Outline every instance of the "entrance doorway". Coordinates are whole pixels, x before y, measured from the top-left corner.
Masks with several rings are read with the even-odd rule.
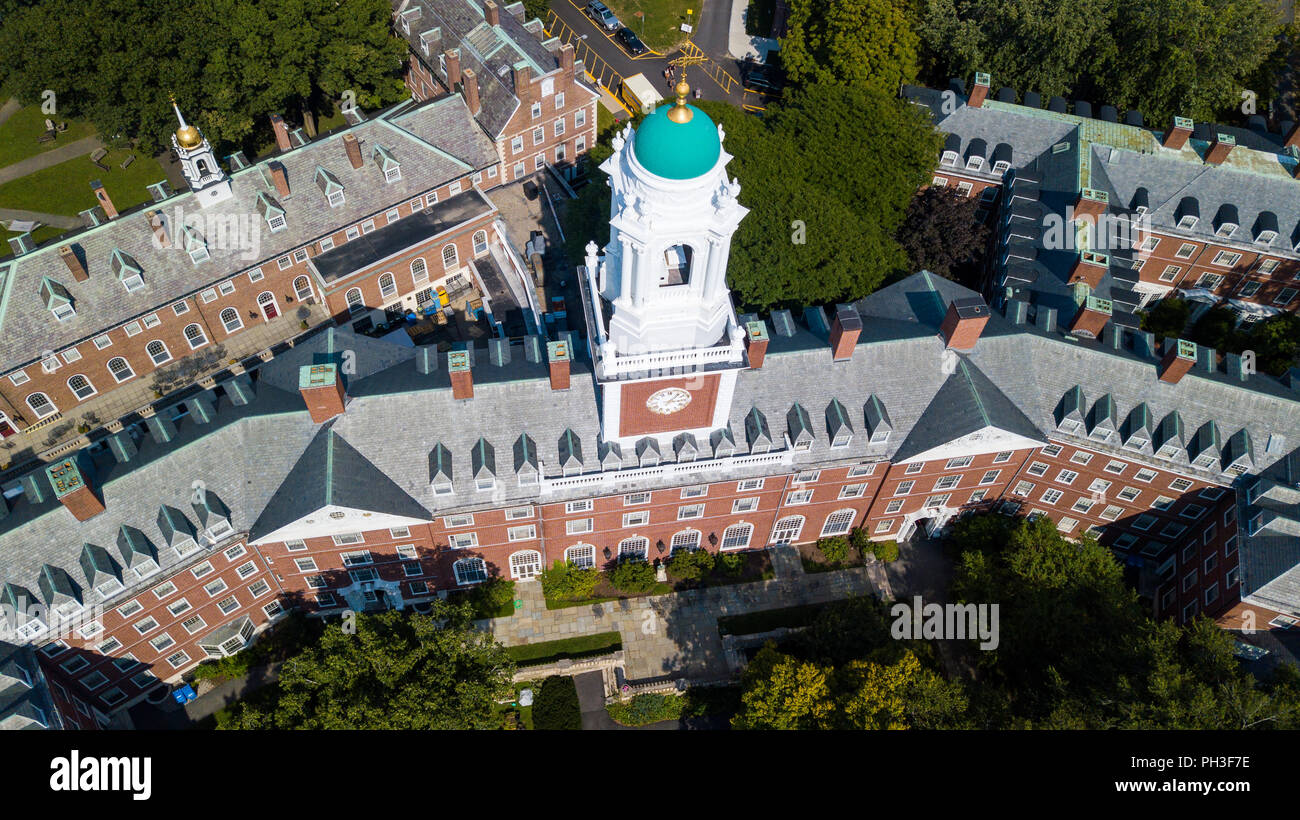
[[[257,302],[265,319],[269,321],[279,316],[278,306],[273,293],[266,291],[258,295]]]

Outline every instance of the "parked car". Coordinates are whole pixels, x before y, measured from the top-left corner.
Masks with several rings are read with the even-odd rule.
[[[614,31],[620,28],[621,24],[610,9],[598,0],[592,0],[586,6],[585,11],[596,23],[608,31]]]
[[[646,52],[647,48],[630,28],[623,27],[615,34],[616,38],[632,56],[637,56]]]

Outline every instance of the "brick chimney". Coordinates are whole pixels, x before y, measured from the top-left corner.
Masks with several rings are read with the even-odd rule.
[[[118,212],[102,183],[99,179],[94,179],[90,184],[98,202],[108,219],[114,219],[118,217]]]
[[[1166,344],[1166,349],[1159,366],[1159,380],[1176,385],[1197,363],[1197,343],[1185,340],[1177,340],[1176,344],[1171,338]]]
[[[849,305],[840,304],[836,306],[836,313],[830,329],[830,343],[834,361],[850,360],[862,328],[861,318],[856,309]]]
[[[465,69],[462,75],[462,93],[468,109],[472,116],[476,116],[480,111],[479,87],[477,78],[475,73],[469,69]]]
[[[88,280],[89,276],[86,266],[80,257],[71,245],[64,245],[59,248],[59,253],[60,257],[76,281],[83,282]]]
[[[305,365],[300,368],[300,392],[314,423],[319,424],[344,413],[345,409],[346,390],[336,364],[327,364]]]
[[[1108,193],[1104,191],[1090,188],[1083,188],[1078,195],[1074,204],[1074,214],[1075,218],[1086,216],[1094,219],[1107,211],[1108,205]]]
[[[532,94],[531,83],[531,68],[526,64],[522,62],[513,65],[514,94],[520,100],[521,104],[530,104]]]
[[[987,96],[990,89],[991,79],[989,74],[982,72],[977,72],[975,75],[974,85],[967,101],[968,106],[975,108],[981,107]]]
[[[462,80],[459,50],[455,49],[450,49],[444,53],[444,60],[446,72],[446,79],[449,90],[455,91],[456,85]]]
[[[552,390],[568,390],[570,386],[570,353],[568,341],[548,342],[547,351],[550,383]]]
[[[1193,133],[1194,127],[1194,121],[1189,118],[1175,116],[1171,125],[1164,135],[1163,146],[1170,149],[1178,150],[1182,148]]]
[[[470,399],[474,396],[471,366],[468,353],[464,351],[449,351],[447,356],[453,399]]]
[[[575,54],[573,45],[566,43],[561,46],[559,53],[562,73],[565,78],[571,78],[574,72],[575,58]]]
[[[84,470],[75,457],[68,457],[46,467],[46,473],[58,499],[78,521],[86,521],[105,510],[105,505],[91,488],[88,470]]]
[[[759,320],[747,322],[745,326],[746,338],[746,345],[751,369],[761,369],[770,339],[765,322]]]
[[[271,161],[268,165],[273,183],[281,198],[286,198],[290,196],[290,190],[287,178],[287,172],[283,164],[277,161]]]
[[[488,25],[495,26],[500,26],[500,19],[499,8],[497,4],[491,0],[487,0],[484,7],[485,19]]]
[[[1078,255],[1068,280],[1068,284],[1083,282],[1087,283],[1090,289],[1096,289],[1108,271],[1109,263],[1109,257],[1105,254],[1092,251],[1081,251]]]
[[[1216,133],[1215,138],[1210,145],[1205,157],[1205,162],[1211,164],[1221,164],[1227,159],[1232,150],[1235,145],[1235,138],[1228,134],[1220,133]]]
[[[1293,126],[1285,138],[1284,147],[1300,147],[1300,123]]]
[[[159,248],[171,248],[172,244],[164,213],[160,210],[153,212],[150,216],[150,226],[154,237],[154,241]]]
[[[966,351],[974,348],[991,315],[987,305],[981,297],[974,296],[957,299],[951,302],[940,328],[940,334],[943,338],[947,348]]]
[[[291,144],[287,127],[281,116],[277,113],[270,114],[270,120],[279,150],[286,151],[291,148]]]
[[[354,134],[350,132],[343,135],[343,142],[348,160],[354,169],[361,168],[364,162],[359,142]]]
[[[1095,339],[1100,337],[1104,328],[1111,318],[1113,309],[1111,301],[1089,296],[1085,302],[1081,305],[1071,325],[1070,330],[1073,334]]]

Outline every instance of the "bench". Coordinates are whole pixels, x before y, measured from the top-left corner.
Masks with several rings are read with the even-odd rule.
[[[120,164],[120,168],[124,170],[131,164],[133,163],[136,158],[134,154],[129,154],[125,160]]]
[[[101,148],[95,151],[89,156],[92,163],[102,170],[109,170],[108,166],[99,161],[108,154],[107,149]]]
[[[56,137],[55,132],[43,132],[37,139],[38,144],[40,144],[54,141]]]

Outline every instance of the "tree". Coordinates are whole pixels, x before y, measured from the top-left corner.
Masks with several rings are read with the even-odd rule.
[[[600,573],[594,568],[579,567],[571,562],[557,560],[552,568],[542,571],[540,578],[545,597],[549,599],[562,600],[585,600],[591,598],[600,579]]]
[[[1101,91],[1114,105],[1138,109],[1152,125],[1167,123],[1175,114],[1199,120],[1214,120],[1229,112],[1237,115],[1243,104],[1243,88],[1255,93],[1254,105],[1262,107],[1259,98],[1270,96],[1266,88],[1252,88],[1246,84],[1260,66],[1274,54],[1282,24],[1275,10],[1261,0],[1201,0],[1191,3],[1180,0],[1133,0],[1116,4],[1112,43],[1096,70]]]
[[[142,4],[116,0],[41,0],[6,17],[0,35],[0,81],[26,102],[39,101],[44,89],[54,90],[60,114],[86,117],[107,137],[134,140],[142,150],[157,150],[176,126],[167,99],[174,93],[189,120],[200,127],[214,145],[256,148],[255,137],[268,135],[267,115],[274,112],[330,112],[348,90],[354,93],[358,107],[375,108],[406,96],[399,72],[408,47],[391,33],[391,6],[384,0],[277,0],[256,4],[222,0],[199,3],[165,0]]]
[[[795,84],[822,83],[868,86],[884,93],[896,93],[901,84],[913,81],[916,75],[919,40],[905,5],[885,0],[790,0],[786,35],[781,42],[781,60],[790,80]]]
[[[532,714],[534,727],[540,730],[572,730],[581,729],[581,708],[574,681],[569,677],[554,675],[543,680],[535,695]]]
[[[836,688],[840,690],[839,711],[842,716],[842,729],[863,729],[955,728],[963,724],[967,702],[960,683],[947,681],[934,672],[923,667],[916,655],[908,651],[895,663],[888,665],[867,661],[854,661],[836,672]]]
[[[745,673],[741,708],[732,720],[732,727],[738,729],[823,729],[832,727],[833,705],[831,701],[827,669],[778,652],[770,642],[758,652]]]
[[[910,271],[927,270],[942,277],[959,281],[976,290],[980,289],[980,270],[976,260],[981,257],[988,238],[988,228],[975,219],[979,200],[961,195],[954,189],[943,187],[927,187],[913,198],[907,209],[905,218],[896,236],[907,257]]]
[[[1252,326],[1248,335],[1249,348],[1255,351],[1257,358],[1256,366],[1259,371],[1281,376],[1290,368],[1300,364],[1300,316],[1293,313],[1283,313],[1259,322]]]
[[[500,727],[495,704],[509,693],[514,667],[501,646],[471,625],[469,609],[434,600],[430,616],[393,611],[373,615],[357,614],[354,634],[346,633],[340,623],[328,625],[318,643],[285,662],[273,694],[234,703],[222,727],[248,729],[482,729]]]
[[[688,581],[693,581],[704,577],[712,572],[715,562],[715,555],[704,549],[679,549],[671,555],[667,563],[667,570],[674,579]]]
[[[1159,301],[1142,315],[1141,326],[1144,331],[1151,332],[1158,338],[1182,338],[1187,321],[1190,315],[1191,307],[1187,300],[1176,298],[1166,298]]]
[[[626,559],[620,560],[608,573],[608,578],[611,584],[618,590],[635,594],[648,592],[654,588],[657,582],[655,569],[645,560]]]

